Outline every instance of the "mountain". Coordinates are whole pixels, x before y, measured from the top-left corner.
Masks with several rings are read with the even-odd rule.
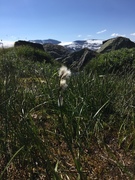
[[[54,59],[61,58],[62,58],[68,55],[70,52],[68,49],[63,46],[55,44],[49,43],[45,43],[47,44],[43,44],[44,51],[49,53]]]
[[[92,58],[96,57],[98,53],[95,51],[91,50],[87,48],[85,48],[81,49],[81,50],[70,53],[65,57],[63,58],[59,58],[58,62],[59,61],[62,62],[62,63],[68,65],[66,66],[70,66],[70,68],[76,71],[78,71],[82,69]]]
[[[78,40],[70,42],[63,42],[56,40],[52,39],[48,39],[46,40],[30,40],[30,42],[44,44],[51,44],[64,46],[66,48],[71,52],[77,51],[82,49],[84,48],[88,48],[88,49],[96,51],[97,50],[101,47],[102,41],[102,40],[95,39],[85,40]]]
[[[92,39],[88,40],[78,40],[71,42],[64,43],[62,42],[58,45],[61,45],[72,51],[76,51],[80,50],[84,48],[88,48],[88,49],[96,51],[97,50],[101,47],[102,43],[102,40],[95,39]]]
[[[62,42],[57,40],[51,39],[47,39],[45,40],[30,40],[30,42],[42,44],[56,44],[56,45]]]
[[[97,50],[97,52],[102,53],[108,52],[112,50],[117,50],[123,48],[131,48],[135,47],[135,43],[128,38],[122,37],[117,37],[115,38],[109,39],[105,41],[103,41],[103,44],[102,44],[100,49]]]

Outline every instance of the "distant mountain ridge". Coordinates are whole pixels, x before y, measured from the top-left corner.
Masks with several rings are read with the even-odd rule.
[[[28,42],[39,43],[43,45],[44,44],[52,44],[64,46],[64,47],[73,52],[76,51],[80,50],[84,48],[88,48],[88,49],[96,51],[97,50],[101,47],[103,40],[96,39],[84,40],[77,40],[70,42],[63,42],[56,40],[52,39],[49,39],[45,40],[31,40]]]
[[[62,42],[57,40],[51,39],[47,39],[45,40],[30,40],[30,42],[42,44],[42,45],[45,44],[50,44],[48,43],[53,44],[59,45],[58,44]]]

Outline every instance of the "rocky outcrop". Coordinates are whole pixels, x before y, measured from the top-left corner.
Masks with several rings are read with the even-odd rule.
[[[14,45],[15,47],[22,46],[29,46],[34,48],[39,49],[44,51],[43,45],[42,45],[38,43],[33,43],[28,41],[18,40],[20,41],[16,41]]]
[[[54,59],[61,58],[65,57],[66,56],[70,53],[68,49],[60,45],[56,45],[47,43],[48,44],[45,44],[43,45],[44,49],[44,51],[49,53]]]
[[[97,52],[101,53],[108,52],[112,50],[117,50],[123,48],[131,48],[135,47],[135,43],[130,40],[130,39],[123,37],[118,37],[110,39],[102,42],[104,43],[102,44],[100,49],[97,50]]]
[[[60,60],[60,61],[68,66],[69,66],[73,69],[77,71],[82,69],[88,62],[98,54],[97,52],[87,49],[89,48],[86,48],[82,49],[82,50],[71,53],[65,58]]]
[[[59,62],[64,64],[75,70],[79,70],[83,68],[81,67],[84,67],[86,63],[90,61],[91,59],[97,55],[97,52],[91,50],[87,48],[82,49],[78,51],[72,52],[71,52],[66,48],[60,45],[49,44],[45,44],[43,45],[45,52],[48,52],[53,58]]]

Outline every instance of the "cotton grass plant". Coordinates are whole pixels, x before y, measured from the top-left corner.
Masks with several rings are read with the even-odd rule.
[[[58,74],[59,76],[59,85],[60,89],[59,87],[58,98],[58,106],[63,106],[63,98],[64,92],[68,86],[67,83],[67,81],[71,75],[71,71],[65,66],[62,66],[59,70]]]

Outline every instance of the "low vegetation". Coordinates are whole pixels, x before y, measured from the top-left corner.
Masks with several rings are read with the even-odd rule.
[[[127,73],[134,71],[135,67],[135,48],[130,49],[124,48],[123,49],[117,50],[102,54],[99,54],[98,57],[92,59],[88,65],[87,64],[86,70],[92,69],[90,70],[95,71],[99,73],[99,74],[116,73],[120,73],[120,72],[124,74]]]
[[[61,65],[54,62],[49,55],[39,54],[44,57],[42,61],[35,59],[35,53],[32,49],[22,47],[7,49],[0,49],[0,160],[0,179],[8,180],[15,179],[41,179],[70,180],[116,179],[135,179],[135,166],[134,162],[135,152],[135,80],[134,75],[135,49],[125,49],[99,55],[99,56],[90,61],[83,71],[78,73],[73,73],[68,82],[68,86],[63,93],[63,97],[64,101],[62,106],[58,106],[59,79],[58,72]],[[46,63],[46,58],[50,58],[52,63]]]

